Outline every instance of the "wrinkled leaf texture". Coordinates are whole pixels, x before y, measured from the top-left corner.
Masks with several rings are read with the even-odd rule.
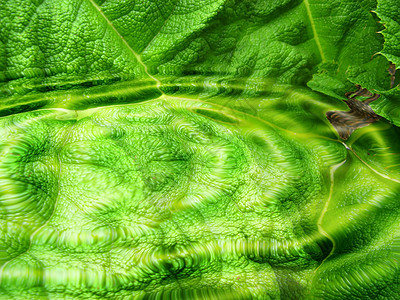
[[[389,62],[400,66],[400,2],[396,0],[140,0],[3,0],[0,4],[0,299],[398,299],[400,292],[400,130],[400,88],[390,86]],[[344,143],[324,116],[328,110],[346,110],[344,93],[355,89],[356,83],[382,96],[370,105],[382,117],[380,121],[358,130]]]

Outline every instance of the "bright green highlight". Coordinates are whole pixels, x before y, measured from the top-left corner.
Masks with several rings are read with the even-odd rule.
[[[303,1],[281,0],[166,0],[121,1],[107,0],[5,0],[0,6],[0,299],[348,299],[397,299],[400,292],[399,264],[400,260],[400,176],[399,87],[390,88],[389,61],[398,63],[396,0],[311,0]],[[346,91],[355,90],[356,83],[382,95],[371,107],[385,119],[358,130],[343,144],[324,115],[328,110],[347,110],[342,100]]]
[[[2,118],[1,163],[1,211],[4,252],[2,259],[2,292],[5,297],[59,297],[63,294],[79,297],[101,298],[111,294],[115,296],[185,295],[194,299],[205,295],[223,297],[254,296],[261,299],[267,295],[271,298],[315,296],[338,300],[335,288],[322,282],[347,280],[344,262],[354,260],[367,276],[363,281],[349,282],[342,290],[350,296],[356,289],[367,295],[372,291],[365,287],[377,284],[389,295],[394,295],[392,288],[398,269],[395,257],[387,247],[398,233],[393,230],[398,222],[398,199],[400,175],[396,168],[386,168],[382,166],[400,164],[400,159],[384,151],[397,129],[383,123],[362,129],[346,146],[337,140],[326,120],[311,117],[325,109],[325,105],[318,105],[311,94],[298,90],[278,99],[252,99],[257,112],[251,115],[239,106],[234,108],[219,103],[229,100],[217,97],[206,102],[182,97],[164,97],[143,103],[77,111],[61,109],[33,112]],[[369,257],[357,254],[366,250],[380,262],[380,266],[370,265]],[[374,275],[377,269],[385,279],[393,278],[383,283]],[[371,143],[370,156],[361,157]],[[379,153],[387,154],[377,161]]]

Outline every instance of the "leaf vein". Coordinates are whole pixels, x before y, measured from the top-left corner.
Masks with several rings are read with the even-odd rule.
[[[148,68],[146,64],[144,64],[142,60],[140,55],[134,51],[132,47],[130,46],[126,40],[119,32],[115,27],[114,25],[108,18],[101,9],[93,0],[89,0],[90,2],[93,6],[99,13],[104,19],[110,27],[117,35],[122,41],[123,43],[127,48],[134,56],[138,62],[143,68],[145,73],[152,79],[156,82],[156,86],[159,91],[164,95],[164,94],[160,88],[161,84],[160,80],[155,77],[148,72]]]
[[[322,61],[322,62],[326,62],[326,59],[320,43],[319,37],[315,26],[314,19],[311,12],[310,5],[308,0],[304,0],[304,4],[306,8],[308,17],[310,21],[311,26],[313,33],[314,39],[318,48]]]

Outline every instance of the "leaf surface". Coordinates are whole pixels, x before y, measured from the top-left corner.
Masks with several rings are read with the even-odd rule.
[[[219,299],[395,299],[399,295],[400,207],[400,155],[398,105],[399,87],[390,88],[389,61],[396,62],[395,1],[243,0],[98,1],[92,0],[22,1],[6,0],[0,5],[0,299],[102,299],[106,298]],[[382,119],[355,131],[345,143],[325,116],[328,111],[345,111],[345,93],[355,90],[355,83],[382,95],[370,105]]]

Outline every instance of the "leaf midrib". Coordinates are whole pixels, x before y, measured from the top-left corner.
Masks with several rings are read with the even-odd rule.
[[[313,33],[314,39],[321,57],[322,62],[326,62],[326,60],[319,38],[315,25],[314,21],[310,7],[309,1],[307,0],[303,0],[303,2],[306,8],[307,13],[310,23]]]
[[[127,48],[134,56],[140,65],[143,67],[145,74],[155,81],[157,89],[163,94],[161,95],[165,95],[163,91],[161,89],[161,81],[149,73],[147,65],[143,63],[139,54],[135,52],[125,39],[119,32],[115,27],[113,24],[107,17],[101,9],[93,0],[89,0],[90,2],[93,6],[107,23],[110,27],[117,35],[122,41],[123,43]]]

